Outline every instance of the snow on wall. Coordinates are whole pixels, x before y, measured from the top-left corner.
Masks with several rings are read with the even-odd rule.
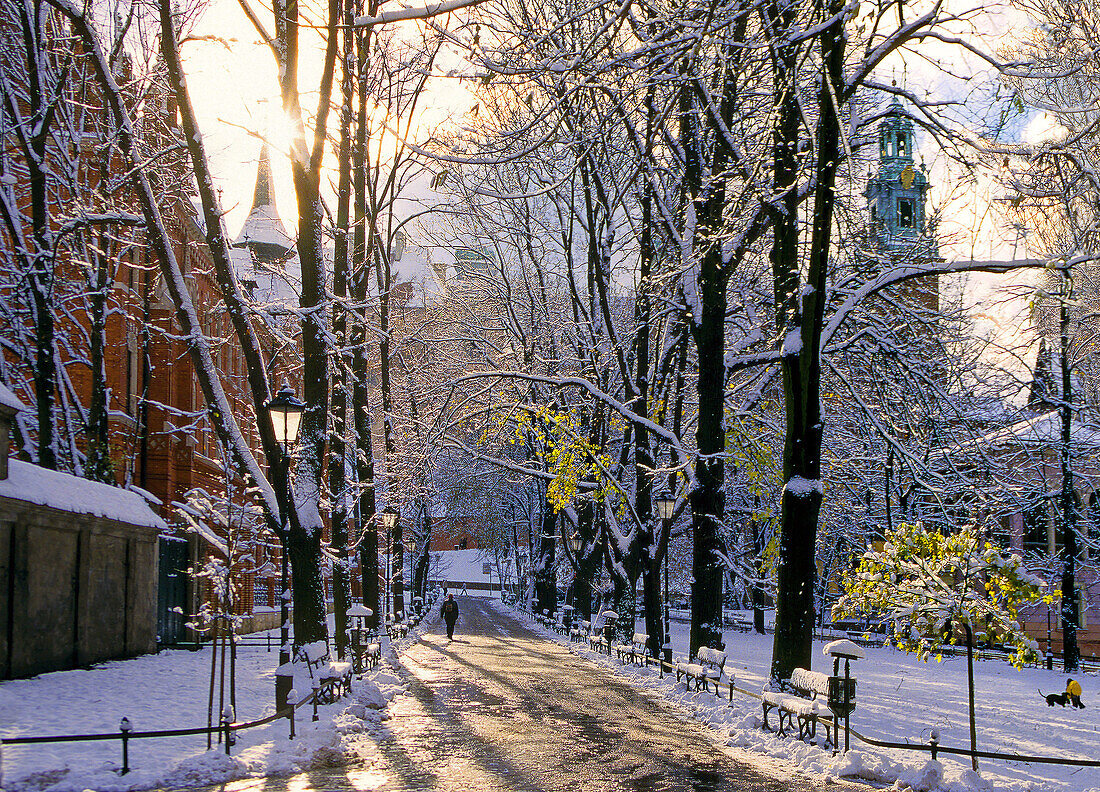
[[[64,473],[50,470],[16,459],[9,459],[9,478],[0,481],[0,496],[75,513],[94,515],[134,525],[151,527],[161,530],[167,529],[167,524],[149,508],[146,502],[139,494]]]

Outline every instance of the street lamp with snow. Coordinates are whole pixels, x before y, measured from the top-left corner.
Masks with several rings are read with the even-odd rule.
[[[403,588],[401,584],[402,568],[402,561],[401,557],[402,545],[400,530],[399,512],[395,509],[386,509],[378,514],[379,522],[386,531],[387,557],[392,565],[387,574],[387,585],[393,594],[392,617],[395,622],[400,621],[404,612],[403,601]]]
[[[279,511],[281,549],[280,636],[279,668],[276,673],[276,684],[275,696],[277,712],[287,708],[290,691],[293,685],[293,674],[290,667],[289,626],[289,585],[287,539],[289,511],[290,447],[297,442],[301,416],[306,406],[297,399],[293,390],[287,383],[280,390],[266,405],[276,441],[280,447],[281,465],[275,460],[271,460],[272,478],[277,471],[281,476],[281,487],[276,489]]]
[[[670,629],[670,607],[668,585],[668,556],[671,542],[667,540],[663,559],[664,573],[664,624],[663,631],[664,635],[663,656],[664,663],[672,663],[672,653]],[[676,498],[672,493],[662,492],[657,495],[654,500],[659,517],[662,521],[664,533],[670,537],[670,526],[675,510]]]

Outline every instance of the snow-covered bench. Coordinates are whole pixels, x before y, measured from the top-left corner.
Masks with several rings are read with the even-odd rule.
[[[695,690],[709,690],[708,684],[713,680],[716,696],[718,692],[718,687],[724,672],[724,665],[726,661],[726,654],[716,649],[701,645],[697,651],[693,662],[682,660],[675,663],[676,678],[677,682],[686,676],[686,686],[689,691],[694,683]],[[728,682],[733,683],[732,676]]]
[[[583,620],[578,623],[578,625],[570,630],[569,636],[571,641],[582,643],[586,640],[592,624],[587,620]]]
[[[603,629],[591,626],[587,638],[589,644],[590,650],[602,653],[611,653],[604,635]]]
[[[350,693],[352,688],[352,664],[347,662],[330,661],[327,644],[323,640],[298,647],[295,659],[305,664],[318,692],[317,699],[320,704],[332,703],[341,697]]]
[[[624,658],[629,657],[631,662],[637,664],[641,658],[647,657],[648,651],[648,644],[649,638],[648,634],[642,633],[635,633],[632,638],[632,643],[615,644],[615,650],[620,662],[624,662]]]
[[[772,729],[768,721],[769,712],[775,710],[778,719],[776,731],[781,736],[786,736],[789,729],[792,733],[797,723],[798,737],[802,740],[814,740],[819,722],[825,729],[825,735],[828,743],[835,744],[835,734],[832,730],[834,721],[818,719],[823,715],[830,715],[827,705],[829,689],[829,675],[796,667],[792,673],[790,680],[781,683],[784,692],[764,690],[762,694],[764,728]]]

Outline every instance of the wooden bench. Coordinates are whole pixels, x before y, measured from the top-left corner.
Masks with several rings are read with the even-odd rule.
[[[381,645],[377,640],[377,633],[373,630],[362,630],[354,627],[351,631],[351,648],[355,662],[357,673],[362,673],[378,665],[381,655]]]
[[[569,636],[571,641],[582,643],[586,640],[591,626],[590,622],[586,620],[581,620],[578,625],[570,630]]]
[[[886,642],[886,636],[872,632],[855,630],[847,630],[847,638],[857,645],[864,647],[882,647]]]
[[[625,657],[629,657],[632,663],[637,664],[640,658],[645,658],[648,654],[648,644],[649,638],[648,634],[642,633],[634,633],[631,644],[618,644],[614,647],[620,663],[623,663]]]
[[[739,632],[744,633],[752,632],[756,627],[752,621],[740,618],[734,618],[732,622],[731,626]]]
[[[764,727],[772,730],[768,720],[769,713],[774,710],[777,714],[778,721],[776,731],[781,736],[786,736],[789,731],[793,732],[796,725],[800,741],[816,739],[819,722],[824,727],[827,743],[835,745],[835,720],[819,720],[822,715],[832,715],[827,706],[830,678],[827,674],[797,668],[792,672],[791,679],[780,683],[784,691],[764,691],[762,697]]]
[[[709,682],[714,681],[714,693],[718,695],[718,686],[724,672],[724,665],[726,661],[726,654],[718,650],[702,645],[697,651],[694,662],[682,661],[675,663],[676,677],[677,682],[686,676],[686,687],[690,691],[694,682],[695,690],[709,690]],[[732,676],[729,681],[733,681]]]
[[[353,664],[346,662],[330,661],[327,645],[323,640],[299,647],[296,653],[296,660],[305,664],[318,692],[317,701],[321,704],[333,703],[339,698],[350,693],[352,689]]]

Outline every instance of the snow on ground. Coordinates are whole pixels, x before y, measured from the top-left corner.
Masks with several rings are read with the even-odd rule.
[[[405,688],[388,661],[356,684],[353,698],[320,708],[318,724],[310,723],[310,707],[299,710],[297,740],[289,741],[286,720],[241,732],[229,758],[217,744],[208,752],[204,736],[131,740],[131,774],[118,776],[121,754],[119,741],[9,746],[2,753],[0,785],[8,792],[78,792],[202,786],[250,776],[291,773],[362,757],[369,765],[377,755],[370,751],[386,717],[384,706]],[[824,780],[841,777],[863,779],[876,785],[933,792],[972,792],[989,789],[1013,792],[1073,792],[1100,789],[1100,769],[982,760],[980,778],[969,772],[969,758],[941,755],[941,762],[930,762],[926,753],[881,750],[853,740],[852,751],[844,757],[791,738],[782,739],[762,730],[759,701],[736,692],[732,705],[710,693],[688,693],[669,676],[659,680],[656,670],[625,666],[573,644],[572,649],[615,671],[646,691],[675,701],[718,730],[729,746],[752,764],[799,769]],[[174,650],[135,659],[0,683],[0,732],[5,736],[117,732],[120,719],[126,715],[136,731],[197,726],[206,724],[211,653],[206,649],[200,652]],[[1000,661],[976,663],[978,746],[984,750],[1093,759],[1100,758],[1100,678],[1080,676],[1088,709],[1048,708],[1038,693],[1062,692],[1066,675],[1039,669],[1015,670]],[[969,746],[965,656],[927,665],[892,649],[870,648],[866,659],[852,663],[859,690],[852,728],[873,738],[927,744],[930,728],[938,727],[943,745]],[[278,655],[261,647],[242,647],[238,655],[237,721],[257,719],[273,712],[274,672]],[[724,637],[738,688],[758,693],[767,679],[773,637],[729,632]],[[677,654],[687,649],[687,624],[673,622],[673,646]],[[813,670],[831,672],[831,661],[819,652],[824,642],[815,642]],[[568,644],[565,638],[547,632],[549,638]],[[417,638],[417,630],[396,649]]]
[[[815,776],[856,778],[901,789],[953,792],[993,789],[1013,792],[1100,791],[1100,769],[980,759],[980,776],[973,776],[969,757],[940,754],[940,761],[931,763],[928,752],[879,749],[860,742],[853,734],[850,754],[833,757],[832,752],[791,738],[780,738],[762,729],[761,705],[757,699],[735,692],[733,704],[710,693],[686,693],[684,683],[676,684],[674,674],[659,680],[657,669],[620,666],[616,659],[597,654],[543,628],[527,617],[534,629],[628,678],[634,684],[683,705],[698,719],[714,726],[730,746],[750,754],[782,759]],[[1067,676],[1060,671],[1030,668],[1018,670],[999,660],[975,662],[976,729],[978,750],[1081,759],[1100,760],[1100,679],[1093,675],[1074,675],[1083,685],[1086,710],[1048,706],[1039,693],[1059,693],[1065,690]],[[867,648],[866,659],[852,662],[852,674],[857,680],[857,706],[850,721],[853,729],[876,740],[928,744],[931,728],[939,728],[941,745],[969,749],[969,726],[965,655],[927,664],[894,649]],[[737,688],[759,694],[769,676],[773,636],[725,631],[727,657],[726,670],[735,673]],[[672,622],[673,653],[679,657],[688,649],[688,624]],[[812,671],[832,673],[832,660],[820,651],[826,641],[815,641]],[[646,630],[640,619],[636,630]]]
[[[156,787],[185,788],[218,783],[251,776],[282,775],[340,763],[374,745],[373,735],[387,717],[385,706],[405,689],[386,654],[380,666],[354,683],[352,697],[319,708],[319,722],[311,722],[312,706],[301,707],[296,713],[297,738],[291,742],[286,719],[239,732],[230,758],[215,738],[213,750],[207,751],[205,735],[129,740],[130,773],[121,777],[121,741],[54,743],[4,746],[0,767],[0,788],[9,792],[63,792],[141,790]],[[207,647],[201,651],[173,650],[123,661],[105,663],[86,670],[64,671],[0,683],[0,732],[4,737],[104,733],[118,733],[121,717],[128,717],[135,732],[206,726],[212,653]],[[274,677],[278,654],[261,646],[246,646],[237,650],[237,721],[257,720],[274,713]],[[215,722],[219,711],[219,693],[215,689],[213,709]],[[295,687],[308,696],[308,683],[296,679]],[[415,639],[416,632],[398,644]]]

